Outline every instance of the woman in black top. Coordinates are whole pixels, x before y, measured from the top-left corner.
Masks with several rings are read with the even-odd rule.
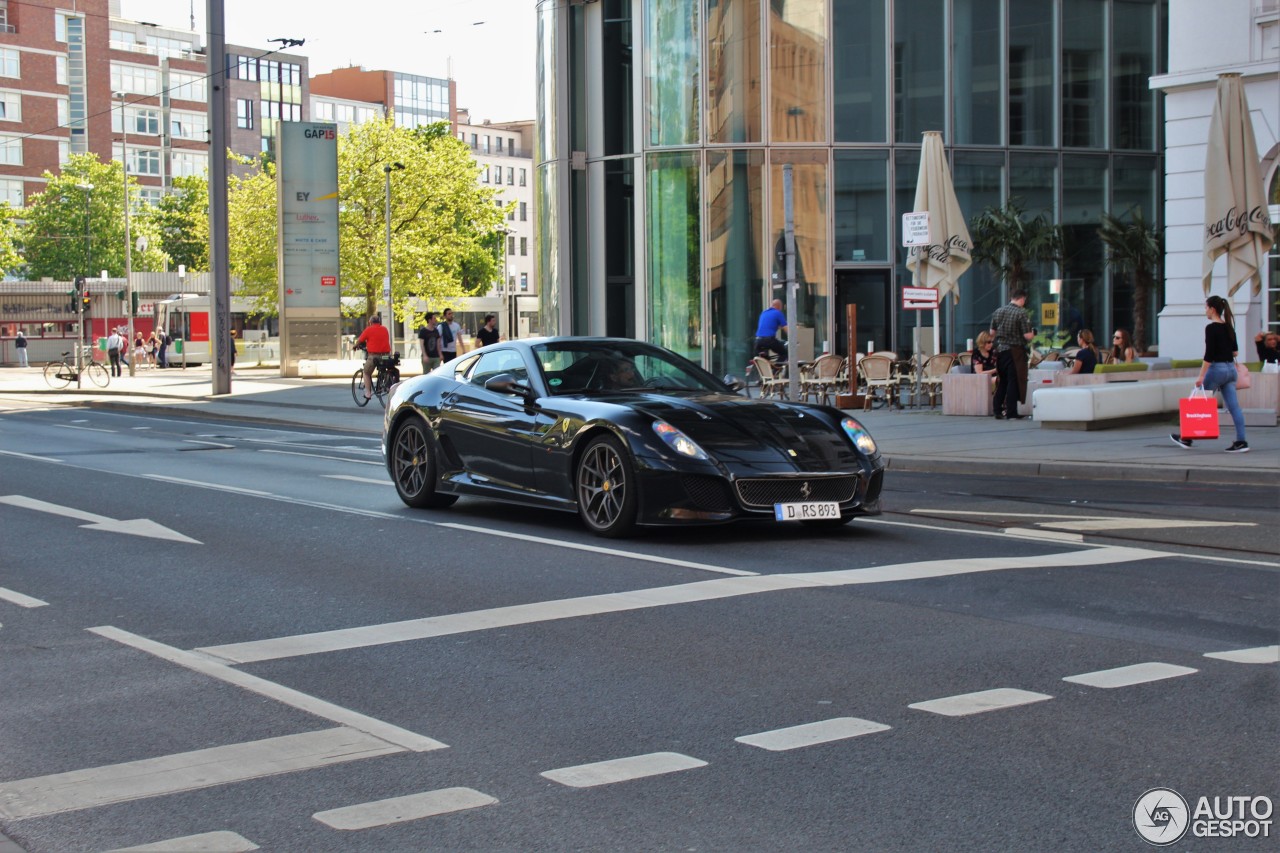
[[[1237,353],[1236,335],[1230,305],[1225,298],[1215,295],[1206,300],[1206,315],[1210,321],[1205,328],[1205,352],[1196,386],[1210,392],[1220,391],[1234,424],[1236,439],[1226,451],[1232,453],[1249,452],[1249,447],[1245,437],[1244,417],[1238,401],[1236,389],[1237,374],[1234,361]],[[1192,448],[1192,441],[1177,434],[1171,434],[1173,441],[1185,449]]]
[[[1098,353],[1094,344],[1094,340],[1091,330],[1085,329],[1078,334],[1077,341],[1080,348],[1076,355],[1070,371],[1073,374],[1093,374],[1098,361]]]

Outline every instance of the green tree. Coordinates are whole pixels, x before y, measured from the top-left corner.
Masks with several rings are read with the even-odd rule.
[[[117,161],[102,164],[95,153],[71,156],[58,175],[45,171],[46,189],[30,197],[23,215],[26,221],[20,238],[30,278],[50,277],[67,281],[78,275],[96,276],[100,270],[107,270],[109,276],[123,276],[125,269],[124,180],[123,166]],[[166,259],[152,209],[136,202],[136,182],[129,178],[130,193],[135,199],[131,207],[131,240],[147,237],[146,250],[139,250],[134,244],[131,260],[134,271],[153,271],[163,269]]]
[[[1047,212],[1029,220],[1015,199],[1011,199],[1000,207],[989,207],[973,217],[969,226],[974,244],[972,255],[973,261],[986,265],[1006,284],[1009,291],[1025,288],[1038,263],[1059,263],[1063,256],[1063,236],[1061,227],[1053,223]]]
[[[392,291],[398,318],[418,298],[435,309],[487,288],[502,275],[501,253],[494,250],[503,238],[504,209],[495,205],[495,191],[478,183],[479,168],[468,146],[440,129],[410,130],[396,127],[391,118],[353,126],[339,142],[340,249],[343,296],[360,298],[364,315],[372,314],[381,294],[386,258],[386,168],[391,167],[391,220]]]
[[[277,205],[276,172],[274,164],[265,159],[240,159],[243,164],[253,166],[243,178],[231,174],[228,179],[228,249],[230,273],[242,281],[236,295],[251,299],[254,313],[272,316],[278,314],[277,253]]]
[[[19,250],[20,226],[20,212],[10,208],[8,203],[0,204],[0,275],[14,275],[18,273],[25,262]]]
[[[1117,272],[1133,274],[1132,345],[1141,354],[1147,347],[1147,322],[1150,299],[1160,261],[1163,256],[1163,242],[1161,233],[1144,219],[1140,206],[1130,209],[1128,220],[1104,212],[1098,234],[1105,246],[1108,260]]]
[[[209,262],[208,182],[205,177],[181,176],[173,179],[173,191],[165,195],[156,207],[155,215],[164,250],[174,265],[183,264],[190,271],[207,271]]]

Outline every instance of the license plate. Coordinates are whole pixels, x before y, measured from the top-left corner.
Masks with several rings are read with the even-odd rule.
[[[779,521],[798,521],[840,518],[839,504],[837,502],[811,501],[812,502],[774,503],[775,519]]]

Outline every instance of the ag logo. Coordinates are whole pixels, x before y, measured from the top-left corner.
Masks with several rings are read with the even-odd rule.
[[[1153,788],[1144,793],[1135,804],[1133,812],[1133,823],[1140,836],[1149,843],[1156,846],[1167,846],[1179,841],[1187,831],[1189,824],[1189,811],[1185,799],[1174,790],[1166,788]]]

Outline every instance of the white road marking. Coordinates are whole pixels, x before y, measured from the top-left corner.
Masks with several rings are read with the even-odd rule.
[[[182,443],[188,443],[206,446],[210,446],[229,449],[233,449],[235,445],[228,444],[217,442],[192,439],[184,439]]]
[[[584,788],[605,785],[698,768],[707,766],[707,762],[671,751],[653,753],[546,771],[539,775],[566,786]]]
[[[97,530],[193,544],[203,544],[198,541],[163,526],[149,519],[118,520],[88,512],[19,495],[0,496],[0,504],[7,504],[27,509],[90,522],[81,526],[82,529]]]
[[[153,428],[149,426],[135,426],[131,428],[132,430],[141,431],[151,430]]]
[[[47,602],[4,588],[0,588],[0,600],[4,600],[21,607],[28,608],[33,608],[47,606]]]
[[[1198,527],[1257,526],[1256,523],[1223,521],[1148,518],[1039,513],[1022,513],[991,511],[972,511],[941,509],[912,509],[911,513],[963,516],[972,516],[1057,519],[1053,521],[1036,522],[1037,526],[1066,530],[1092,531],[1136,529],[1161,529]]]
[[[1003,533],[1011,537],[1035,539],[1042,541],[1053,541],[1071,543],[1081,543],[1084,539],[1083,534],[1040,529],[1020,528],[1004,528]]]
[[[201,655],[185,651],[109,626],[86,629],[92,633],[115,641],[208,676],[236,686],[313,715],[365,733],[409,751],[424,752],[448,747],[444,743],[342,707],[259,677],[243,672]]]
[[[893,582],[1016,569],[1059,567],[1090,567],[1110,563],[1146,560],[1161,555],[1143,549],[1113,547],[1026,557],[978,557],[910,563],[859,569],[714,579],[685,584],[525,604],[374,625],[200,648],[197,652],[235,663],[248,663],[550,621],[706,601],[767,592]]]
[[[0,817],[12,820],[28,819],[186,791],[402,752],[401,748],[351,728],[339,727],[325,730],[296,734],[8,782],[0,784]]]
[[[383,462],[379,461],[350,459],[351,458],[319,454],[263,448],[259,448],[257,452],[284,455],[289,455],[351,463],[351,464],[374,465],[381,467],[385,467]]]
[[[377,479],[361,477],[353,475],[321,475],[323,478],[386,486],[395,486],[390,480],[384,479]]]
[[[990,516],[1001,517],[1034,518],[1068,519],[1072,518],[1095,519],[1101,519],[1110,518],[1110,516],[1095,516],[1055,513],[1023,513],[941,509],[916,508],[909,511],[914,514],[968,516]]]
[[[1196,673],[1196,669],[1159,662],[1149,662],[1066,677],[1063,681],[1099,688],[1110,689],[1130,686],[1188,675]]]
[[[734,738],[738,742],[771,751],[784,751],[866,735],[890,730],[890,726],[860,718],[842,717]]]
[[[1244,664],[1263,664],[1280,662],[1280,644],[1260,647],[1211,653],[1206,653],[1204,657]]]
[[[238,834],[230,831],[218,831],[175,838],[149,844],[113,850],[107,853],[248,853],[261,848]]]
[[[1049,695],[1012,688],[999,688],[909,704],[909,708],[947,716],[965,716],[1024,705],[1052,699]]]
[[[50,462],[62,464],[64,460],[50,457],[28,454],[12,451],[0,450],[0,455],[3,455],[35,461]]]
[[[466,787],[456,787],[398,797],[319,812],[312,815],[314,819],[336,830],[359,830],[401,823],[495,804],[499,802],[496,798]]]
[[[175,483],[180,485],[191,486],[246,495],[273,498],[278,497],[271,493],[263,491],[227,485],[198,482],[178,477],[155,474],[140,475],[146,479]]]
[[[634,559],[734,576],[752,577],[757,576],[757,572],[728,568],[700,562],[689,561],[617,549],[586,543],[576,543],[528,534],[506,531],[454,522],[432,522],[438,526],[505,538],[509,538],[573,550],[580,550],[610,556]]]
[[[107,433],[115,433],[117,430],[80,426],[73,424],[53,424],[55,427],[85,431],[91,431]]]

